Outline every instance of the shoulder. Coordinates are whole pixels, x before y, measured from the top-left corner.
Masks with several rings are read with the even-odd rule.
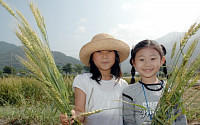
[[[124,88],[122,92],[123,99],[126,99],[124,100],[128,99],[133,101],[134,99],[135,101],[136,94],[138,90],[138,87],[137,87],[139,83],[133,83],[135,84],[131,84]]]
[[[123,91],[126,91],[138,89],[136,88],[141,84],[137,83],[133,83],[135,84],[129,84],[126,88],[125,87]]]
[[[161,83],[164,85],[168,82],[164,80],[161,80]]]
[[[130,84],[126,87],[123,89],[123,93],[129,95],[134,95],[139,92],[137,91],[140,91],[139,88],[140,83],[133,83],[135,84]]]
[[[120,78],[118,82],[120,85],[121,86],[128,86],[128,84],[124,79]]]
[[[87,79],[91,77],[93,75],[90,73],[82,73],[84,74],[80,74],[75,77],[75,81],[76,80],[82,79],[80,80],[84,79]]]
[[[75,77],[73,83],[76,84],[83,84],[81,85],[86,84],[90,84],[93,80],[91,78],[92,74],[90,73],[82,73],[84,74],[80,74]]]
[[[84,74],[80,74],[75,77],[73,83],[73,88],[75,88],[75,87],[80,89],[87,94],[89,89],[91,89],[92,86],[90,85],[94,85],[91,83],[95,82],[89,77],[93,76],[89,73],[82,73]]]

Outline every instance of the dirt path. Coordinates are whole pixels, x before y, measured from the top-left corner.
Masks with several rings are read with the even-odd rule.
[[[200,121],[193,121],[190,123],[187,124],[189,125],[200,125]]]
[[[8,125],[8,121],[4,119],[1,119],[0,117],[0,125]]]

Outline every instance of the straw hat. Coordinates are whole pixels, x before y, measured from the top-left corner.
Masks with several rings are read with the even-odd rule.
[[[89,61],[90,57],[93,52],[103,50],[116,50],[119,54],[120,59],[120,63],[124,61],[128,58],[130,49],[130,47],[124,42],[114,38],[113,36],[104,33],[98,34],[92,38],[93,39],[82,47],[79,53],[79,55],[81,62],[87,66],[91,65],[89,63]]]

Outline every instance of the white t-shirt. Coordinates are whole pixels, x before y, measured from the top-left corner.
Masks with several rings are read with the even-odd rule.
[[[115,79],[116,78],[114,78],[110,80],[101,80],[99,85],[95,80],[91,79],[92,74],[90,73],[85,73],[75,77],[73,84],[73,88],[76,87],[82,90],[86,95],[86,100],[85,111],[87,112],[96,110],[101,109],[109,109],[111,110],[105,110],[99,113],[93,114],[89,116],[85,119],[87,125],[122,125],[122,102],[120,101],[115,101],[118,100],[122,100],[122,90],[128,85],[126,81],[122,79],[121,78],[117,84]],[[117,108],[115,109],[111,109],[112,108]]]

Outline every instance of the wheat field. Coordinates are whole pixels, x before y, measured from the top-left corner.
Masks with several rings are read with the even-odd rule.
[[[60,112],[56,110],[53,106],[53,101],[49,97],[45,95],[40,85],[40,82],[34,78],[28,77],[12,77],[8,78],[1,78],[0,81],[0,124],[3,125],[7,125],[17,123],[22,125],[24,124],[28,124],[32,125],[36,124],[38,125],[53,124],[59,124],[59,116]],[[192,125],[192,123],[200,123],[200,100],[199,98],[194,102],[186,109],[186,113],[188,121],[189,124]],[[71,96],[70,101],[71,99],[71,105],[74,105],[74,95],[72,88],[72,84],[74,76],[72,77],[65,77],[66,85],[68,87],[71,92]],[[200,86],[194,86],[183,95],[186,99],[190,94],[197,90],[199,90],[200,92]],[[126,81],[129,82],[131,78],[125,78]]]

